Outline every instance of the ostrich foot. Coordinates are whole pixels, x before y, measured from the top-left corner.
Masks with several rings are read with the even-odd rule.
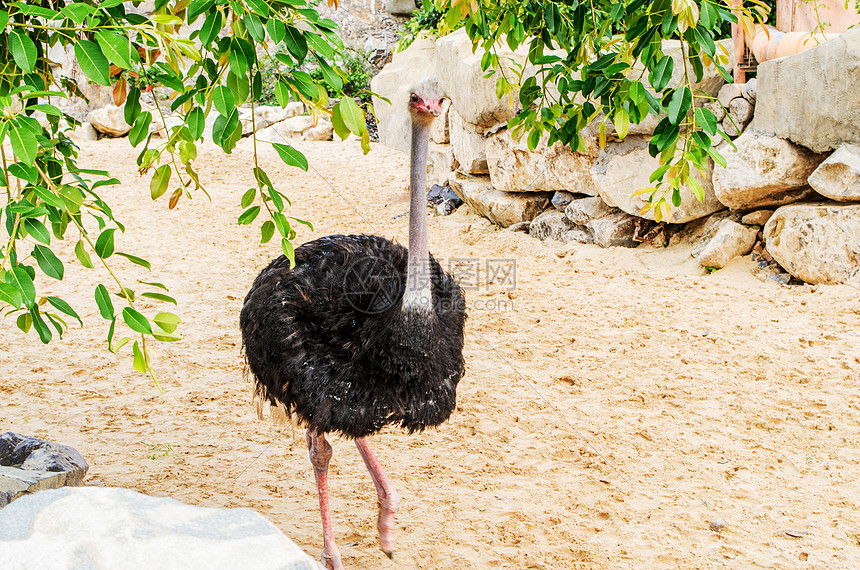
[[[332,455],[332,448],[325,438],[324,433],[319,433],[308,430],[306,436],[310,458],[313,467],[318,490],[324,537],[324,547],[322,553],[322,561],[327,570],[343,570],[340,554],[335,542],[329,504],[327,478],[328,465]]]
[[[394,530],[394,515],[397,510],[400,500],[399,496],[382,469],[377,459],[364,438],[359,438],[354,441],[376,487],[379,507],[379,513],[377,523],[381,548],[389,558],[393,558],[395,549]]]

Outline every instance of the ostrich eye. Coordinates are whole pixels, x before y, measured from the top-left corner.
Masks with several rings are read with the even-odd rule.
[[[411,94],[410,97],[410,101],[413,103],[417,103],[419,99],[417,95],[415,94]]]

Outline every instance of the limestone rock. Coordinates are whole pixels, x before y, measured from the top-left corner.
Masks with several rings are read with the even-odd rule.
[[[713,185],[716,196],[722,203],[733,210],[744,210],[766,206],[783,205],[800,199],[810,194],[806,186],[808,177],[822,161],[823,157],[783,139],[748,131],[735,140],[736,150],[727,145],[720,150],[727,163],[726,167],[715,167],[713,177]]]
[[[325,116],[320,116],[316,125],[309,128],[302,133],[302,140],[311,141],[329,141],[333,140],[333,126],[330,119]]]
[[[822,152],[837,148],[843,143],[860,144],[860,90],[855,87],[860,84],[860,28],[855,27],[844,32],[836,38],[792,56],[780,58],[760,64],[757,69],[756,110],[752,128],[763,133],[789,139],[816,152]]]
[[[860,146],[846,144],[841,146],[819,165],[817,169],[810,175],[808,180],[809,184],[815,191],[824,196],[837,201],[860,201]]]
[[[728,107],[728,113],[739,127],[742,129],[751,121],[754,111],[754,105],[744,98],[736,98],[731,101]]]
[[[555,209],[551,209],[542,213],[533,219],[529,227],[529,234],[542,241],[549,238],[560,241],[562,234],[576,228],[565,216],[563,212]]]
[[[437,75],[440,87],[451,100],[452,104],[464,121],[483,129],[504,123],[513,117],[519,111],[518,102],[518,92],[513,92],[513,98],[499,99],[496,95],[496,76],[484,77],[485,73],[481,68],[482,49],[472,53],[472,45],[464,27],[437,40],[433,68],[445,71]],[[497,47],[499,58],[508,66],[510,57],[520,64],[526,63],[529,46],[525,45],[513,53],[501,42]],[[510,100],[516,104],[512,108]]]
[[[164,120],[166,124],[166,129],[159,115],[154,115],[149,128],[154,137],[167,138],[174,127],[181,126],[184,122],[182,118],[177,116],[166,116]],[[211,128],[208,133],[211,137]]]
[[[720,223],[715,234],[695,256],[703,267],[723,268],[732,258],[748,254],[752,249],[756,240],[758,230],[738,223],[729,219],[724,219]]]
[[[736,98],[742,97],[742,85],[733,83],[725,83],[719,90],[717,96],[717,100],[721,103],[723,107],[728,108],[732,100]]]
[[[715,117],[718,122],[722,121],[726,116],[726,110],[721,103],[717,100],[713,100],[708,102],[703,105],[704,108],[709,110],[713,113]]]
[[[507,227],[519,222],[530,221],[549,207],[551,194],[545,192],[523,193],[507,193],[494,189],[487,176],[470,176],[457,172],[450,178],[449,183],[458,196],[479,215],[484,216],[492,222],[502,227]]]
[[[752,77],[747,83],[743,85],[742,90],[742,95],[746,100],[755,105],[757,98],[757,79]]]
[[[454,156],[458,162],[461,171],[468,174],[485,174],[489,172],[486,154],[487,139],[479,131],[478,126],[465,122],[456,110],[452,109],[449,113],[450,123],[450,138]]]
[[[374,94],[373,104],[378,120],[379,138],[380,142],[391,148],[408,153],[411,145],[411,120],[407,106],[410,89],[427,76],[438,76],[435,70],[434,54],[436,49],[435,41],[427,34],[419,36],[406,50],[394,53],[392,60],[371,81],[371,91],[388,99],[390,104]]]
[[[249,509],[206,508],[187,505],[173,499],[150,497],[127,489],[80,487],[44,491],[23,497],[0,511],[0,568],[73,568],[142,570],[147,569],[177,570],[191,568],[239,568],[303,570],[317,570],[317,564],[269,521]]]
[[[387,11],[393,15],[402,16],[409,16],[417,9],[414,0],[386,0],[385,5]]]
[[[597,155],[597,148],[585,153],[571,151],[567,146],[556,144],[551,147],[546,146],[545,141],[541,141],[534,151],[530,151],[525,140],[514,140],[508,130],[504,129],[488,137],[485,150],[487,165],[493,185],[500,190],[511,192],[528,191],[564,191],[595,196],[596,191],[590,170]]]
[[[555,192],[551,200],[552,205],[558,210],[564,211],[565,207],[574,199],[576,199],[576,195],[569,192],[559,190]],[[492,181],[492,175],[491,178]]]
[[[651,184],[649,180],[651,173],[659,167],[659,161],[648,154],[648,139],[641,137],[628,137],[623,141],[607,143],[606,149],[601,151],[599,157],[592,168],[591,172],[598,194],[609,207],[616,207],[629,214],[654,220],[653,211],[640,214],[642,208],[647,202],[647,196],[631,196],[634,192]],[[682,190],[682,202],[680,207],[672,208],[671,215],[666,221],[670,223],[683,223],[703,217],[724,208],[714,194],[709,170],[704,177],[698,172],[695,176],[704,189],[704,201],[699,201],[687,187]]]
[[[618,212],[610,215],[590,220],[587,225],[588,229],[592,232],[595,244],[605,248],[617,246],[624,247],[636,247],[638,244],[633,238],[635,230],[635,221],[634,217],[622,212]]]
[[[589,222],[612,214],[618,211],[606,205],[600,197],[588,197],[573,200],[565,207],[565,216],[573,223],[580,226],[587,226]]]
[[[741,218],[741,223],[748,225],[753,225],[764,226],[773,214],[775,210],[766,209],[749,212]]]
[[[458,164],[455,158],[452,145],[448,144],[438,144],[430,142],[428,151],[427,180],[428,185],[438,184],[442,186],[446,185],[453,171],[457,168]]]
[[[118,107],[112,103],[104,107],[91,111],[88,115],[87,119],[97,131],[106,135],[114,137],[120,137],[125,135],[131,130],[132,126],[127,124],[124,117],[124,107]]]
[[[78,127],[65,133],[75,142],[89,142],[98,140],[98,131],[89,122],[85,121]]]
[[[290,139],[319,140],[331,140],[333,129],[330,120],[326,117],[319,117],[315,126],[314,117],[307,115],[300,115],[289,118],[258,131],[256,135],[257,139],[264,142],[283,143]]]
[[[440,116],[435,119],[431,125],[430,134],[430,141],[440,144],[446,144],[450,143],[449,113],[451,106],[450,100],[444,99],[442,103]]]
[[[821,203],[817,204],[794,204],[777,209],[763,230],[767,250],[779,264],[795,277],[809,283],[836,284],[849,284],[860,289],[860,204]]]
[[[80,453],[68,446],[10,432],[0,434],[0,508],[22,495],[45,489],[58,488],[67,485],[78,485],[82,483],[88,469],[88,464]]]

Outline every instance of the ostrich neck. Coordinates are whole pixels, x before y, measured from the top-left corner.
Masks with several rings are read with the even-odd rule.
[[[426,213],[426,171],[430,124],[423,125],[414,120],[412,127],[409,233],[407,277],[402,307],[405,310],[423,310],[428,311],[432,308],[429,254]]]

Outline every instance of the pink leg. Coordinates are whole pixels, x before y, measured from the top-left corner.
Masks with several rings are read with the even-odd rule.
[[[393,558],[395,543],[393,534],[394,526],[394,515],[398,507],[400,499],[396,491],[383,471],[377,459],[364,438],[358,438],[354,441],[371,476],[377,491],[379,509],[378,522],[379,539],[382,549],[389,557]]]
[[[322,553],[322,560],[327,570],[343,570],[339,551],[335,542],[330,512],[328,495],[327,474],[329,462],[332,456],[332,448],[325,438],[325,434],[307,430],[306,435],[310,458],[313,467],[318,489],[320,507],[324,536],[324,547]]]

